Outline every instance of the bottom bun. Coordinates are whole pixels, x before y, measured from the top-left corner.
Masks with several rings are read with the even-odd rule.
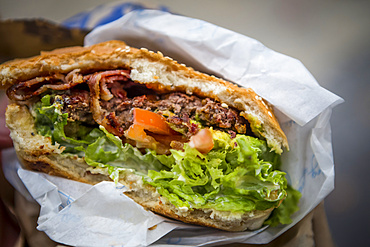
[[[6,114],[6,123],[11,132],[11,135],[18,158],[25,168],[82,182],[91,184],[93,185],[102,181],[112,181],[106,173],[102,170],[94,169],[85,163],[84,159],[76,156],[62,154],[63,148],[57,145],[53,145],[50,138],[38,134],[34,126],[34,120],[27,107],[14,104],[8,106]],[[156,192],[156,189],[150,185],[144,184],[140,176],[130,172],[126,172],[120,176],[119,182],[126,186],[130,190],[124,193],[141,206],[147,209],[167,217],[189,223],[230,231],[235,231],[254,230],[260,228],[265,220],[267,219],[274,208],[262,211],[257,210],[245,213],[244,214],[210,209],[200,209],[190,210],[186,208],[177,208],[166,199]]]

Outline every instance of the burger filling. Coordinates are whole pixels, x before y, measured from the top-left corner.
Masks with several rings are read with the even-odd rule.
[[[77,155],[85,160],[92,170],[107,172],[113,180],[118,181],[119,177],[129,173],[134,173],[142,177],[142,181],[155,187],[160,194],[178,208],[213,210],[243,213],[278,207],[283,199],[283,204],[269,221],[270,224],[289,223],[291,213],[297,210],[297,202],[300,194],[288,187],[284,172],[279,171],[280,155],[270,152],[265,141],[253,134],[247,120],[241,116],[239,111],[225,104],[212,99],[186,93],[152,89],[150,84],[146,85],[134,82],[130,78],[130,69],[120,69],[85,73],[75,70],[65,75],[55,74],[37,78],[14,85],[7,92],[10,99],[28,106],[35,119],[35,127],[39,134],[51,137],[53,143],[58,143],[63,147],[65,155]]]

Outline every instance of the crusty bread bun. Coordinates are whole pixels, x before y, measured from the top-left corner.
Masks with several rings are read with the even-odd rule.
[[[120,41],[110,41],[87,47],[76,47],[60,49],[49,52],[43,52],[40,56],[8,62],[0,66],[0,75],[1,87],[5,89],[25,81],[40,77],[46,77],[58,73],[64,75],[76,70],[83,74],[112,69],[130,69],[130,79],[137,83],[144,84],[149,88],[158,92],[180,92],[201,97],[206,97],[222,103],[227,107],[231,107],[240,111],[240,115],[248,121],[252,130],[256,136],[265,139],[271,150],[280,154],[285,146],[288,150],[288,143],[285,135],[281,129],[271,106],[251,89],[242,88],[224,80],[198,72],[169,58],[164,56],[159,52],[155,53],[143,48],[139,49],[133,48]],[[21,162],[26,168],[83,182],[93,184],[106,180],[111,180],[108,175],[103,172],[99,174],[85,163],[84,159],[76,156],[62,154],[64,148],[57,143],[52,144],[51,138],[39,135],[35,128],[34,119],[25,103],[20,104],[16,101],[8,106],[6,114],[6,122],[11,134],[17,154]],[[121,175],[119,181],[131,189],[126,194],[142,206],[160,214],[189,223],[193,223],[230,231],[240,231],[259,228],[274,208],[262,211],[256,210],[246,213],[235,213],[206,209],[184,210],[177,208],[155,190],[151,185],[143,184],[140,177],[131,172]]]

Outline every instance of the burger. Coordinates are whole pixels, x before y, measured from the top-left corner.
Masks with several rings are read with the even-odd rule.
[[[274,114],[272,106],[249,88],[243,88],[219,78],[199,72],[157,52],[133,48],[120,41],[109,41],[86,47],[70,47],[42,53],[35,57],[7,62],[0,66],[1,87],[6,90],[10,101],[6,113],[6,121],[19,161],[25,168],[90,184],[96,184],[102,181],[114,181],[127,187],[126,195],[145,208],[167,217],[189,223],[230,231],[256,230],[264,224],[290,223],[290,214],[297,210],[299,194],[287,184],[285,173],[279,170],[282,151],[289,149],[287,139]]]

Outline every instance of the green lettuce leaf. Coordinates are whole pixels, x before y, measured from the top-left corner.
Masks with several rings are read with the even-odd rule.
[[[98,136],[102,136],[103,134],[99,129],[85,126],[78,122],[68,122],[68,113],[62,113],[63,103],[61,96],[57,95],[46,95],[34,106],[36,131],[42,135],[51,137],[53,144],[58,143],[65,147],[64,153],[68,153],[77,154],[83,157],[84,153],[83,150],[94,141]],[[77,130],[79,131],[73,131],[73,136],[66,136],[65,131],[66,129]],[[52,103],[52,98],[54,102]]]
[[[211,208],[222,211],[245,212],[253,210],[264,210],[278,205],[279,201],[287,195],[285,190],[287,185],[284,172],[273,170],[274,165],[269,162],[279,160],[269,154],[270,160],[260,160],[261,156],[266,156],[267,148],[265,142],[249,136],[239,135],[233,139],[226,133],[219,131],[213,131],[215,146],[208,154],[203,154],[186,144],[184,146],[184,151],[175,150],[171,150],[171,155],[174,159],[171,170],[161,171],[156,171],[152,170],[147,173],[149,178],[144,181],[157,188],[160,194],[168,198],[170,202],[178,207],[199,208]]]
[[[106,131],[104,127],[100,126],[100,130],[105,134],[96,139],[93,143],[88,146],[85,151],[85,160],[87,164],[94,167],[107,168],[112,179],[117,182],[119,174],[117,171],[122,171],[126,169],[134,170],[141,175],[146,175],[149,169],[159,171],[166,168],[157,158],[155,154],[149,151],[143,154],[136,148],[127,143],[123,145],[121,139]]]
[[[286,198],[278,208],[274,210],[270,216],[264,223],[265,225],[269,225],[272,227],[274,227],[280,224],[288,224],[292,223],[291,215],[294,213],[299,210],[298,204],[301,197],[301,193],[297,190],[293,189],[290,185],[288,185],[287,190],[287,196]]]

